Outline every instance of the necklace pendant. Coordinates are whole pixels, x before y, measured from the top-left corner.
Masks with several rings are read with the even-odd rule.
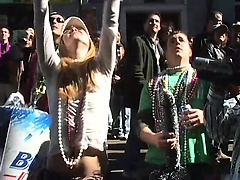
[[[70,167],[68,168],[72,170],[74,166],[74,159],[72,157],[69,161],[68,167]]]
[[[70,165],[69,169],[70,167],[71,171],[73,169],[73,165]]]

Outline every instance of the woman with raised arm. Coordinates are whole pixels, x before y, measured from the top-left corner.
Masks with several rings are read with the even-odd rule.
[[[47,160],[47,167],[44,174],[44,180],[79,179],[102,179],[101,174],[102,169],[100,165],[99,155],[104,151],[104,145],[107,137],[108,125],[109,101],[112,75],[115,64],[116,54],[116,40],[118,29],[118,23],[120,4],[120,0],[105,0],[101,36],[98,55],[96,56],[95,49],[87,28],[82,20],[77,17],[70,17],[65,22],[59,45],[59,54],[55,51],[49,19],[48,0],[34,0],[34,16],[37,44],[37,50],[39,57],[40,67],[43,74],[46,79],[50,113],[52,117],[49,152]]]

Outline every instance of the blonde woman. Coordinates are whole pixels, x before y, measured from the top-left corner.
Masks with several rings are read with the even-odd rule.
[[[78,179],[99,178],[102,169],[100,165],[99,156],[104,149],[104,143],[107,137],[110,90],[111,86],[111,78],[115,64],[116,54],[116,40],[118,29],[118,21],[120,4],[120,0],[106,0],[104,7],[101,37],[98,55],[96,56],[94,45],[91,39],[87,28],[82,20],[76,17],[70,17],[65,21],[59,45],[59,55],[55,52],[49,18],[48,0],[34,0],[34,14],[35,28],[37,40],[37,49],[39,57],[40,67],[47,83],[47,90],[50,112],[52,119],[50,138],[51,139],[47,162],[47,167],[44,176],[45,180]]]

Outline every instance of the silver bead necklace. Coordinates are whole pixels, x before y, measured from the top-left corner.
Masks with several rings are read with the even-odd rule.
[[[166,71],[177,70],[188,67],[190,65],[178,65],[180,66],[170,67],[166,68]]]
[[[81,102],[79,101],[80,100],[67,102],[67,109],[66,113],[62,112],[62,100],[63,99],[59,98],[58,103],[58,139],[60,151],[63,159],[67,166],[71,169],[78,163],[81,158],[85,146],[84,142],[85,136],[85,126],[84,122],[86,94],[83,97]],[[76,156],[73,154],[68,157],[65,151],[63,140],[67,137],[63,135],[63,121],[67,122],[68,126],[67,128],[69,144],[72,147],[69,147],[69,151],[72,150],[74,151],[76,147],[76,139],[80,141],[80,145],[78,155]],[[65,114],[64,118],[62,118],[63,114]]]

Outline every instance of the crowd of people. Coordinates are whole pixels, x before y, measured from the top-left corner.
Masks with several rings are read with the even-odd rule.
[[[47,162],[38,175],[38,179],[50,180],[59,179],[109,179],[107,156],[107,138],[114,138],[126,141],[125,151],[122,163],[123,167],[123,177],[130,179],[159,179],[172,173],[176,174],[176,179],[213,180],[228,180],[231,174],[236,174],[238,164],[234,162],[235,171],[230,171],[231,157],[233,149],[229,148],[232,144],[234,137],[233,133],[226,138],[221,131],[215,130],[216,126],[223,128],[222,124],[212,125],[217,112],[226,112],[226,109],[217,110],[213,108],[223,108],[222,100],[216,103],[214,94],[215,90],[223,96],[223,88],[217,88],[209,82],[219,83],[211,72],[199,72],[190,65],[196,56],[215,60],[231,62],[239,66],[240,40],[240,22],[233,23],[230,27],[224,24],[223,14],[217,10],[209,12],[207,22],[202,32],[194,37],[190,37],[180,30],[176,30],[171,22],[164,22],[159,12],[153,12],[148,15],[143,25],[145,33],[136,36],[127,44],[123,43],[118,28],[118,22],[120,7],[120,0],[106,0],[103,13],[102,29],[94,34],[89,34],[88,28],[80,18],[76,17],[66,18],[58,12],[49,13],[48,0],[34,0],[34,28],[23,29],[18,35],[17,40],[11,43],[11,33],[9,27],[2,27],[0,38],[0,106],[4,105],[11,93],[20,92],[24,97],[25,107],[32,107],[50,113],[52,120],[49,151],[47,157]],[[239,94],[239,87],[231,84],[228,88],[228,97],[234,97]],[[144,160],[140,152],[143,147],[148,149]],[[176,173],[184,168],[184,174]]]

